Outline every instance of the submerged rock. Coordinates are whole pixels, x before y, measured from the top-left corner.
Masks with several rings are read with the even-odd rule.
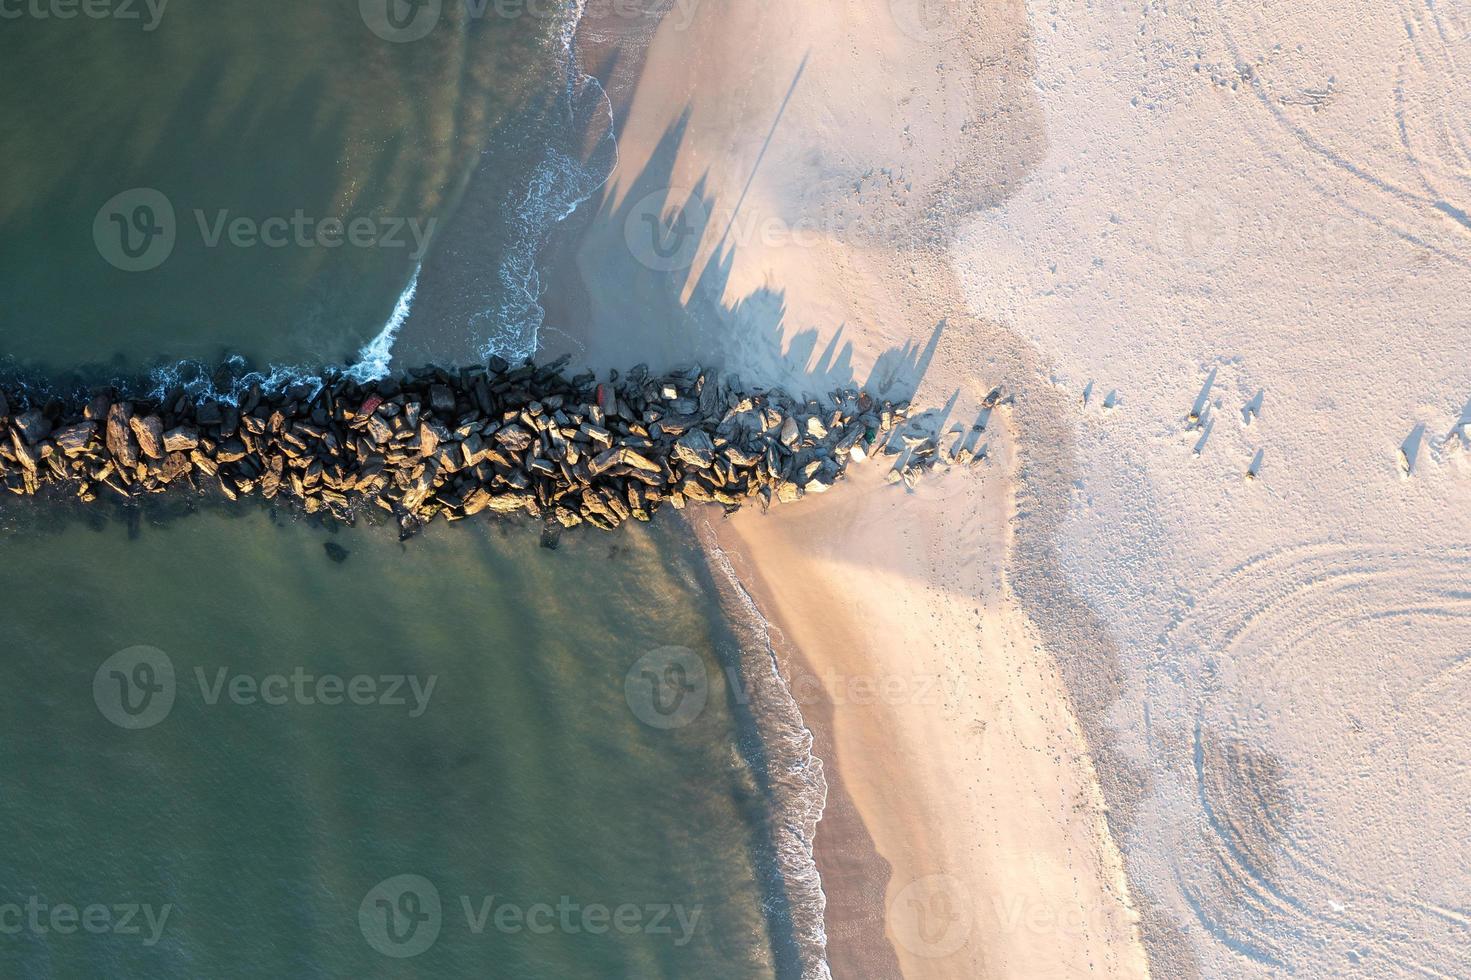
[[[350,555],[351,552],[334,542],[326,542],[323,546],[327,557],[332,561],[339,564],[344,563]]]

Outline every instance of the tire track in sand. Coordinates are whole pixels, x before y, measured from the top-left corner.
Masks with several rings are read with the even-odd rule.
[[[1471,778],[1444,770],[1446,760],[1466,759],[1471,682],[1471,582],[1471,549],[1447,547],[1430,554],[1385,547],[1324,543],[1275,550],[1243,562],[1193,598],[1159,637],[1148,700],[1165,721],[1156,744],[1156,769],[1187,780],[1197,825],[1181,832],[1171,875],[1182,900],[1217,944],[1271,971],[1310,972],[1333,963],[1371,965],[1392,975],[1450,977],[1471,975],[1471,911],[1442,896],[1455,885],[1419,868],[1439,856],[1432,845],[1416,850],[1431,827],[1450,825],[1447,847],[1456,848],[1471,827],[1463,801]],[[1384,864],[1356,859],[1353,839],[1334,839],[1335,822],[1322,814],[1344,801],[1297,798],[1292,769],[1301,765],[1324,767],[1356,802],[1364,782],[1389,781],[1381,792],[1364,796],[1374,824],[1399,820],[1409,859]],[[1462,820],[1413,812],[1422,801]],[[1374,663],[1353,675],[1334,671],[1337,663]],[[1466,637],[1459,654],[1444,641],[1447,630]],[[1341,738],[1327,729],[1341,720],[1349,731]],[[1371,748],[1362,759],[1352,750],[1359,742]],[[1363,648],[1372,645],[1379,656],[1367,661]]]

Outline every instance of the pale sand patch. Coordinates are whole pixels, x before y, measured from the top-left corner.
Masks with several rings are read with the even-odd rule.
[[[1066,0],[1032,4],[1036,86],[1050,146],[1024,188],[976,218],[954,251],[973,311],[1031,340],[1051,367],[1022,397],[1060,399],[1076,462],[1075,476],[1044,498],[1052,512],[1057,570],[1015,567],[1013,585],[1058,655],[1109,795],[1136,902],[1145,911],[1152,966],[1171,977],[1471,976],[1471,808],[1471,705],[1468,499],[1471,445],[1459,431],[1471,414],[1471,151],[1466,133],[1471,13],[1464,3],[1376,0],[1266,4],[1235,0],[1106,6]],[[1209,379],[1204,431],[1186,421]],[[1029,514],[1017,532],[1019,552],[1039,542]]]
[[[740,371],[751,381],[818,393],[848,382],[900,390],[923,374],[917,404],[948,408],[939,429],[971,425],[986,391],[1036,369],[1022,345],[966,315],[942,248],[958,218],[1010,194],[1045,150],[1031,82],[1027,25],[1016,3],[956,13],[957,23],[914,21],[919,5],[881,0],[784,4],[706,1],[686,16],[666,19],[646,48],[641,71],[611,70],[621,160],[604,203],[549,281],[547,354],[568,350],[600,370],[644,359],[657,368],[698,360]],[[921,486],[915,495],[881,484],[881,463],[870,464],[833,492],[766,517],[750,512],[718,527],[733,563],[784,641],[778,647],[829,770],[829,811],[818,831],[817,854],[827,893],[831,961],[839,978],[1144,976],[1147,969],[1085,745],[1056,670],[1005,586],[1014,456],[999,412],[988,433],[993,461]],[[660,241],[642,217],[666,218],[681,205],[697,239],[686,245],[679,222]]]

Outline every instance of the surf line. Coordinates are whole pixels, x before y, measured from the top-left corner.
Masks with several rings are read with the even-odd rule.
[[[345,373],[354,380],[363,383],[379,380],[388,375],[394,345],[400,330],[409,317],[416,293],[422,266],[422,261],[416,268],[408,284],[399,297],[389,318],[378,335],[361,348],[354,363]]]

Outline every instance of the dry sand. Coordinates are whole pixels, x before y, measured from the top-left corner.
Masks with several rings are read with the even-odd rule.
[[[1035,503],[1018,526],[1014,585],[1060,661],[1102,775],[1157,975],[1471,977],[1471,681],[1470,528],[1471,454],[1457,427],[1471,418],[1471,153],[1467,109],[1471,15],[1464,3],[1369,0],[1275,4],[1220,1],[1106,7],[1069,1],[1032,7],[1034,76],[1050,149],[1017,192],[975,218],[952,253],[973,311],[1032,341],[1050,370],[1023,397],[1064,403],[1070,460],[1054,461],[1070,479],[1027,488]],[[1197,403],[1206,410],[1199,428],[1187,421]]]
[[[587,66],[608,81],[619,134],[620,165],[596,214],[573,223],[548,277],[546,350],[601,368],[643,359],[658,367],[700,360],[800,394],[854,383],[933,407],[928,425],[989,450],[989,461],[921,484],[915,494],[882,483],[883,462],[868,463],[837,491],[770,514],[746,513],[715,528],[724,551],[772,625],[777,655],[827,766],[829,805],[816,835],[833,975],[843,978],[1146,976],[1147,965],[1089,752],[1054,659],[1017,603],[1008,580],[1025,426],[1006,412],[994,413],[984,434],[971,432],[990,387],[1025,383],[1039,371],[1028,347],[968,312],[946,250],[965,218],[1014,194],[1047,150],[1033,84],[1028,24],[1019,4],[998,4],[934,23],[919,2],[876,0],[790,4],[706,1],[674,8],[661,22],[608,15],[587,20],[581,34]],[[1058,408],[1036,410],[1051,425]]]

